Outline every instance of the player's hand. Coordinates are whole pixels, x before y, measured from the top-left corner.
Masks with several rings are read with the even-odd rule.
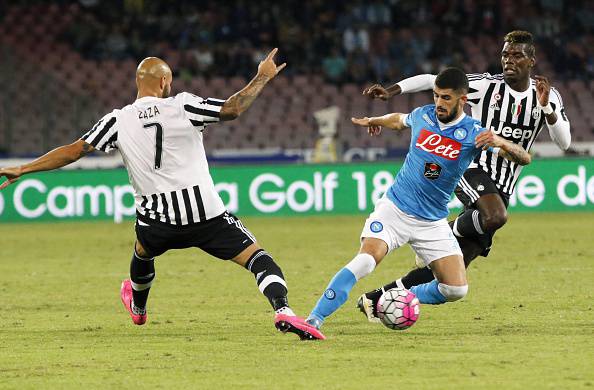
[[[12,168],[0,168],[0,178],[5,177],[6,177],[7,180],[1,183],[0,186],[0,190],[4,189],[5,188],[9,185],[15,182],[19,179],[22,174],[21,169],[18,167],[14,167]],[[2,181],[1,178],[0,181]]]
[[[372,136],[378,136],[381,134],[382,128],[382,127],[377,125],[373,125],[368,127],[368,134]]]
[[[383,100],[387,100],[390,96],[389,92],[382,86],[378,84],[373,84],[373,85],[364,89],[363,94],[364,96],[368,96],[373,99],[374,98],[378,98]]]
[[[536,81],[536,86],[537,98],[540,106],[546,106],[549,102],[549,96],[551,87],[547,77],[537,75],[533,77]]]
[[[274,57],[278,50],[278,48],[274,48],[267,56],[266,58],[259,63],[258,70],[258,75],[266,77],[269,80],[275,77],[286,65],[286,63],[280,64],[282,65],[277,66],[274,61]]]
[[[485,130],[477,135],[475,139],[475,144],[476,148],[481,148],[486,151],[489,147],[500,147],[504,139],[495,134],[492,130]]]
[[[360,118],[356,118],[352,117],[351,120],[353,124],[365,127],[367,127],[368,134],[372,136],[377,136],[381,134],[381,130],[382,130],[381,126],[377,125],[372,125],[371,123],[371,119],[368,117]]]

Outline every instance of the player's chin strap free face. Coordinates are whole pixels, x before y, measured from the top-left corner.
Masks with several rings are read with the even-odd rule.
[[[435,105],[436,114],[443,113],[445,110],[446,118],[440,120],[446,123],[455,119],[463,108],[467,101],[467,95],[461,92],[450,89],[441,89],[436,87],[433,92]]]

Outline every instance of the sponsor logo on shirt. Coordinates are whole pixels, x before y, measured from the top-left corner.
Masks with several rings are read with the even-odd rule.
[[[461,150],[462,145],[459,142],[424,129],[422,129],[418,138],[415,146],[420,149],[443,158],[450,160],[457,160]]]
[[[424,175],[427,179],[432,180],[434,180],[438,178],[440,174],[442,169],[441,166],[433,162],[426,162],[425,165]]]

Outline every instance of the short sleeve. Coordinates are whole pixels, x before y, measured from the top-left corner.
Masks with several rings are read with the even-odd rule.
[[[415,109],[410,113],[405,116],[404,120],[404,124],[408,127],[412,128],[414,124],[418,119],[419,114],[420,116],[421,111],[421,107],[419,107]]]
[[[118,109],[106,115],[93,126],[91,130],[90,130],[81,137],[82,140],[91,145],[96,149],[104,152],[108,152],[117,148],[118,122],[117,113]]]
[[[479,104],[481,99],[485,94],[488,87],[493,76],[488,73],[484,73],[480,74],[467,74],[469,85],[469,91],[467,95],[468,99],[468,102],[471,106]]]
[[[185,92],[178,95],[181,99],[184,111],[192,124],[197,127],[203,127],[211,123],[217,123],[220,119],[220,112],[225,101],[225,100],[213,98],[204,98]]]

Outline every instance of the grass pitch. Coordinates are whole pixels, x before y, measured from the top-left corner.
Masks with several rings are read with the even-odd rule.
[[[594,388],[594,243],[594,214],[568,214],[512,214],[507,226],[498,233],[490,258],[477,260],[469,270],[470,293],[464,300],[438,307],[422,306],[420,321],[408,331],[398,332],[367,322],[354,308],[357,296],[406,272],[415,262],[408,246],[390,255],[373,274],[358,283],[346,304],[327,321],[323,329],[329,340],[322,342],[301,342],[293,335],[282,335],[274,329],[271,310],[248,272],[234,264],[216,260],[197,250],[172,251],[157,259],[157,276],[149,302],[149,323],[142,327],[134,326],[119,302],[119,282],[127,276],[134,235],[132,223],[0,224],[0,388],[120,388],[124,387],[171,388],[299,388],[350,389],[371,388],[440,389],[590,389]],[[343,217],[247,218],[243,221],[281,265],[289,284],[292,307],[305,316],[336,271],[352,258],[358,248],[358,238],[365,216]]]

